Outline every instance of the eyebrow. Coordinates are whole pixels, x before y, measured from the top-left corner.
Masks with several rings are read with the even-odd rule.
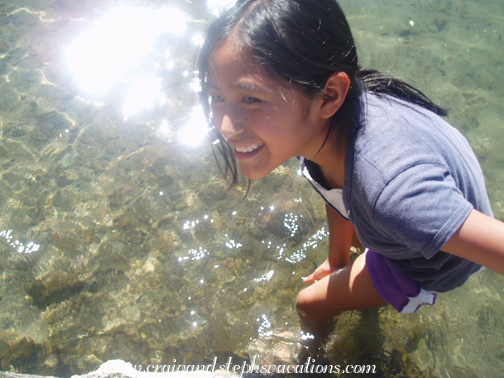
[[[236,82],[232,83],[232,88],[242,89],[254,92],[265,93],[269,94],[273,92],[269,89],[264,87],[258,86],[252,83],[244,82]],[[207,86],[214,89],[219,89],[219,87],[209,82],[207,82]]]
[[[271,93],[273,92],[269,89],[261,86],[254,85],[256,84],[245,82],[234,82],[232,86],[235,88],[248,90],[250,91],[264,93]]]

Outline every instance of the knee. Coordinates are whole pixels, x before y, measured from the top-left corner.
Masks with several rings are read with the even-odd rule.
[[[302,290],[302,291],[298,293],[295,304],[297,312],[304,318],[308,319],[309,315],[308,315],[310,308],[309,303],[306,297],[306,295],[304,295],[305,290]]]
[[[312,285],[300,291],[296,299],[296,310],[303,319],[314,324],[322,324],[328,322],[333,317],[341,315],[342,311],[338,306],[334,306],[335,304],[334,299],[321,298],[317,291]]]
[[[311,323],[320,324],[327,322],[333,315],[329,314],[328,310],[322,305],[315,300],[308,289],[308,288],[302,290],[298,295],[296,301],[296,309],[300,316],[304,319]]]

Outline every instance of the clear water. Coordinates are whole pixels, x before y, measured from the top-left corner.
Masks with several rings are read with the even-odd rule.
[[[103,361],[118,358],[136,364],[207,363],[217,356],[223,363],[231,356],[237,363],[257,354],[262,362],[294,363],[304,347],[299,320],[293,308],[295,296],[303,286],[301,279],[326,258],[327,238],[322,201],[297,174],[297,162],[291,161],[263,180],[254,182],[245,201],[243,186],[226,192],[208,145],[198,139],[206,131],[197,107],[193,69],[194,53],[206,21],[218,10],[219,1],[25,1],[0,2],[0,358],[1,370],[64,376],[92,371]],[[481,160],[496,217],[504,220],[504,166],[501,153],[504,142],[503,28],[504,4],[501,0],[341,0],[358,43],[362,65],[392,73],[417,86],[452,113],[448,119],[466,135]],[[487,270],[456,291],[443,295],[436,306],[405,317],[388,308],[342,314],[325,348],[330,362],[336,364],[376,364],[384,377],[499,377],[504,370],[502,277]]]

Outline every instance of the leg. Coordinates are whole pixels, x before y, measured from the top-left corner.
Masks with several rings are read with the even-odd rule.
[[[388,304],[378,294],[375,289],[365,264],[365,254],[361,254],[354,262],[324,278],[304,289],[299,293],[296,301],[296,307],[298,311],[304,318],[313,323],[323,323],[345,311],[361,309],[381,306]]]

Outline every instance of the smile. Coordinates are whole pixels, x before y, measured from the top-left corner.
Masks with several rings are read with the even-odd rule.
[[[248,153],[246,152],[251,152],[263,146],[264,144],[265,143],[262,143],[258,144],[253,144],[247,147],[235,147],[235,149],[237,152]]]

